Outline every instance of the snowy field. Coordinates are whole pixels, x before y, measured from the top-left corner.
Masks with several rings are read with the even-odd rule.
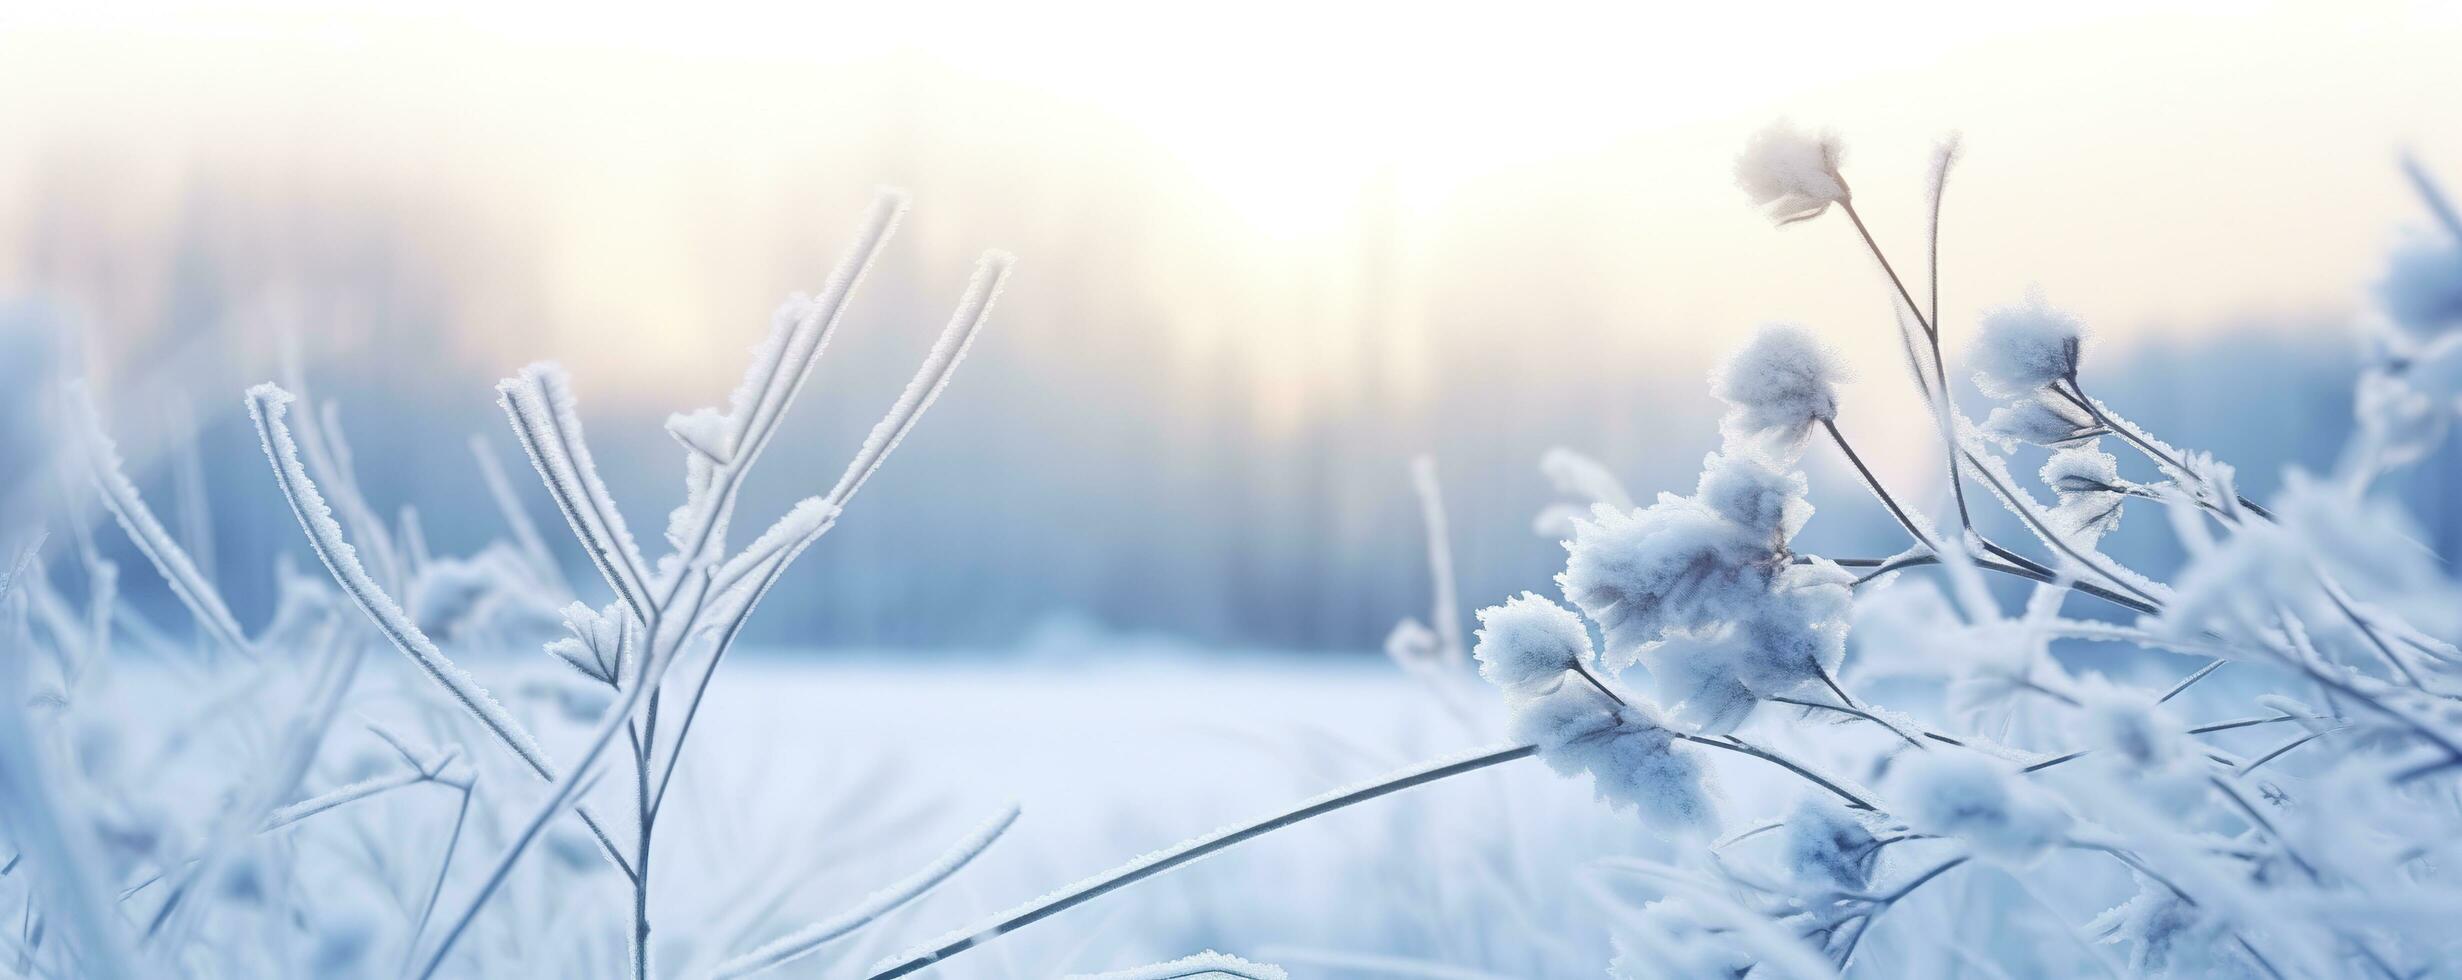
[[[2269,154],[2149,142],[2059,81],[2070,70],[2214,49],[2202,27],[2183,41],[2058,58],[2059,114],[1991,103],[1973,142],[1906,135],[1934,110],[1828,81],[1817,89],[1898,116],[1861,145],[1782,113],[1749,133],[1696,106],[1617,136],[1550,89],[1441,106],[1441,129],[1503,146],[1495,106],[1577,131],[1551,149],[1445,176],[1379,150],[1373,181],[1304,172],[1269,196],[1330,213],[1326,228],[1220,232],[1196,165],[1158,142],[1117,175],[1060,115],[965,110],[1048,149],[1024,155],[897,122],[809,160],[741,146],[737,169],[854,178],[873,157],[955,205],[881,186],[826,260],[760,239],[811,239],[809,203],[637,152],[655,143],[705,153],[732,124],[670,140],[618,100],[622,153],[566,145],[529,179],[599,174],[582,241],[488,244],[488,221],[531,225],[565,205],[495,182],[521,209],[462,211],[416,188],[457,165],[420,155],[374,197],[436,216],[330,237],[306,222],[307,263],[258,243],[249,221],[340,206],[381,187],[265,173],[269,210],[180,185],[181,222],[153,230],[0,164],[0,301],[22,286],[38,305],[0,313],[0,980],[528,977],[1129,980],[1839,980],[2063,976],[2462,979],[2462,494],[2462,215],[2446,158],[2406,154],[2370,173],[2404,203],[2241,167]],[[2284,229],[2304,285],[2278,296],[2251,289],[2286,265],[2166,236],[2199,212],[2157,209],[2200,191]],[[2012,137],[2063,115],[2092,121],[2072,142],[2131,167],[2125,196]],[[642,221],[624,174],[673,170],[665,209],[707,217],[724,238]],[[2325,203],[2402,240],[2351,273],[2356,240],[2280,207]],[[1225,169],[1340,158],[1305,130],[1241,144]],[[77,297],[147,293],[145,237],[165,237],[164,315]],[[2144,323],[2229,308],[2280,328],[2193,335]],[[461,141],[474,118],[436,106],[450,139],[395,121],[367,151]],[[95,171],[92,194],[136,198],[103,151],[37,153]],[[1477,86],[1528,74],[1482,53],[1428,63]],[[29,256],[9,256],[10,185],[34,188]],[[800,109],[739,127],[838,132],[831,114]],[[759,330],[746,312],[789,269],[795,286]],[[2293,156],[2364,142],[2310,122]],[[1710,59],[1771,78],[1779,45]],[[606,86],[524,58],[564,98]],[[1413,48],[1382,19],[1343,52]],[[675,251],[708,269],[638,295]],[[926,86],[882,101],[899,121],[941,100]],[[1918,64],[1839,36],[1821,43],[1876,65]],[[368,307],[383,341],[319,329]],[[951,180],[1020,198],[1017,225]],[[1992,91],[1955,73],[1921,77],[1923,90]],[[85,319],[147,325],[115,347]],[[1561,23],[1532,60],[1564,61]]]
[[[743,801],[720,812],[699,804],[678,818],[669,865],[720,882],[770,880],[783,862],[815,872],[782,901],[785,923],[818,918],[899,876],[1010,801],[1023,808],[1015,829],[970,870],[871,939],[869,950],[842,954],[847,969],[1144,853],[1426,759],[1499,742],[1503,712],[1467,721],[1380,656],[1271,654],[1197,660],[1049,650],[1018,664],[870,655],[762,656],[731,664],[715,683],[684,784],[692,800]],[[1440,976],[1592,975],[1612,954],[1576,879],[1590,856],[1656,853],[1664,847],[1633,821],[1594,805],[1587,788],[1528,762],[1362,804],[1068,912],[949,967],[950,976],[1042,977],[1123,968],[1212,947],[1326,976],[1390,976],[1416,962]],[[1480,897],[1501,877],[1549,917],[1548,925],[1499,923]],[[1385,967],[1356,973],[1337,967],[1348,961]]]

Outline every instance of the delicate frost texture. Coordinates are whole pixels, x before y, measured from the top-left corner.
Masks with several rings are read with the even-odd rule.
[[[1781,543],[1792,539],[1812,516],[1813,508],[1806,499],[1808,483],[1802,472],[1783,470],[1759,454],[1743,448],[1731,447],[1728,452],[1706,456],[1695,497],[1711,510],[1750,531]]]
[[[2404,244],[2389,257],[2384,277],[2375,287],[2377,300],[2389,318],[2416,337],[2427,338],[2462,328],[2462,250],[2442,241],[2421,241]]]
[[[2088,414],[2063,400],[2036,396],[1996,407],[1982,425],[1983,432],[2010,448],[2019,443],[2058,448],[2078,445],[2096,438],[2106,432]]]
[[[554,779],[554,767],[527,731],[467,673],[452,662],[370,578],[299,458],[297,444],[284,418],[293,399],[288,392],[268,382],[249,389],[247,401],[263,446],[283,492],[321,561],[378,628],[397,646],[542,776]]]
[[[1666,637],[1671,631],[1710,629],[1748,613],[1767,590],[1779,563],[1769,541],[1687,498],[1669,498],[1633,514],[1600,510],[1591,521],[1578,522],[1565,569],[1557,578],[1567,597],[1604,630],[1610,663],[1630,663],[1642,647]]]
[[[1012,827],[1021,812],[1014,803],[951,846],[934,861],[901,880],[878,891],[837,916],[810,925],[717,966],[710,972],[713,979],[747,976],[780,966],[813,952],[825,944],[856,931],[931,891],[971,863]]]
[[[1510,692],[1525,692],[1558,682],[1566,672],[1595,658],[1588,629],[1576,615],[1544,597],[1526,592],[1501,605],[1477,611],[1480,626],[1473,651],[1481,675],[1491,683]]]
[[[1807,328],[1792,324],[1769,324],[1758,329],[1750,340],[1721,363],[1712,376],[1713,393],[1730,406],[1721,426],[1730,436],[1767,439],[1774,447],[1790,451],[1800,446],[1813,425],[1836,418],[1838,410],[1837,384],[1844,376],[1837,358]]]
[[[82,452],[97,492],[127,535],[211,635],[234,650],[253,655],[255,650],[218,592],[144,502],[125,472],[116,445],[106,432],[88,389],[81,383],[70,385],[67,396],[82,443]]]
[[[1816,217],[1833,204],[1848,202],[1850,193],[1838,171],[1843,148],[1832,134],[1806,135],[1782,120],[1753,135],[1735,165],[1736,182],[1773,222],[1784,225]]]
[[[2048,306],[2040,297],[2030,297],[2026,303],[1994,310],[1983,317],[1970,358],[1977,385],[1987,394],[1997,398],[2021,398],[2057,381],[2073,378],[2078,369],[2084,327],[2076,317]]]
[[[886,189],[876,197],[853,244],[840,258],[818,296],[792,295],[774,312],[770,331],[756,348],[723,416],[709,408],[671,417],[667,430],[688,447],[685,501],[670,513],[667,535],[678,571],[713,559],[722,548],[741,478],[765,448],[823,352],[853,294],[905,214],[909,203],[904,193]]]
[[[858,454],[825,499],[842,508],[940,394],[977,335],[1014,266],[1014,256],[997,250],[984,253],[955,312],[923,363],[886,416],[873,428]]]
[[[1802,797],[1785,820],[1780,855],[1781,866],[1793,879],[1819,892],[1859,893],[1868,889],[1881,850],[1867,823],[1828,794],[1810,794]]]
[[[1704,829],[1714,822],[1714,808],[1707,794],[1703,765],[1690,749],[1674,744],[1674,735],[1644,708],[1618,704],[1588,682],[1567,675],[1556,690],[1514,702],[1510,737],[1537,745],[1540,757],[1562,776],[1589,771],[1600,799],[1618,807],[1632,806],[1655,833]]]
[[[1668,705],[1671,715],[1698,731],[1713,734],[1732,732],[1746,720],[1761,700],[1741,679],[1735,665],[1749,653],[1734,630],[1721,630],[1705,636],[1678,636],[1650,646],[1641,653],[1639,663],[1648,670],[1657,697]]]
[[[2238,975],[2251,967],[2230,952],[2222,923],[2213,915],[2186,902],[2170,890],[2140,877],[2138,893],[2126,902],[2103,913],[2084,927],[2089,934],[2100,936],[2103,942],[2129,946],[2128,970],[2133,977],[2155,977],[2214,975],[2225,970]]]
[[[1846,634],[1851,613],[1853,575],[1826,561],[1817,560],[1809,564],[1792,565],[1780,574],[1779,583],[1765,602],[1737,626],[1749,652],[1737,662],[1737,674],[1745,686],[1766,697],[1792,693],[1814,684],[1822,673],[1834,671],[1843,659]]]
[[[548,642],[546,651],[594,680],[614,686],[620,676],[625,652],[624,638],[628,621],[618,604],[612,604],[602,610],[592,610],[586,604],[575,602],[563,609],[564,625],[573,635]]]
[[[646,620],[648,605],[645,567],[630,531],[598,473],[586,443],[567,374],[561,366],[543,361],[498,384],[499,405],[505,410],[527,455],[578,539],[615,592]]]
[[[712,589],[715,593],[730,589],[776,558],[807,545],[833,527],[841,509],[817,497],[808,497],[798,503],[715,573]]]
[[[1957,838],[1966,843],[1977,857],[2013,867],[2028,866],[2063,841],[2072,821],[2067,812],[2009,765],[1971,751],[1930,751],[1903,756],[1891,773],[1889,788],[1898,814],[1919,831]]]
[[[2058,502],[2047,514],[2060,532],[2090,543],[2118,528],[2131,484],[2120,477],[2115,456],[2085,444],[2053,453],[2039,473],[2043,480],[2054,492]]]
[[[1072,974],[1064,980],[1288,980],[1287,972],[1276,966],[1248,961],[1235,956],[1208,950],[1202,953],[1180,959],[1130,969],[1093,974]]]
[[[1649,670],[1659,695],[1676,717],[1706,733],[1733,732],[1765,698],[1789,695],[1816,684],[1824,671],[1834,671],[1843,658],[1852,598],[1848,585],[1853,577],[1826,561],[1786,568],[1770,593],[1735,622],[1710,629],[1676,635],[1641,649],[1638,661]]]

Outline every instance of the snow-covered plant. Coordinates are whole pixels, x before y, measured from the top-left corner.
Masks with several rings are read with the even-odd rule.
[[[570,381],[555,364],[532,365],[498,387],[514,432],[612,599],[579,601],[489,454],[477,445],[482,474],[514,534],[469,556],[432,555],[414,510],[384,521],[358,489],[335,408],[269,383],[248,390],[245,402],[279,490],[334,585],[283,571],[274,618],[254,636],[241,629],[191,539],[174,534],[139,497],[91,395],[73,384],[59,401],[71,436],[60,469],[86,484],[195,620],[204,651],[169,666],[206,684],[197,718],[170,725],[152,777],[194,751],[236,751],[257,762],[233,786],[201,787],[215,803],[167,812],[89,763],[74,718],[87,699],[103,697],[112,636],[123,629],[113,573],[69,513],[89,609],[78,610],[23,547],[0,584],[0,609],[28,641],[40,631],[55,667],[0,670],[0,838],[12,845],[0,878],[30,859],[24,930],[0,954],[0,975],[460,975],[505,970],[502,950],[470,955],[472,926],[490,911],[570,973],[657,973],[651,938],[655,833],[712,676],[758,603],[797,556],[823,536],[950,381],[1010,273],[1010,258],[987,252],[922,366],[831,487],[794,505],[741,547],[728,543],[742,480],[777,433],[861,280],[906,209],[902,194],[883,194],[821,293],[783,304],[727,406],[674,416],[666,427],[685,450],[685,497],[667,524],[668,556],[646,561],[588,451]],[[336,810],[370,818],[363,801],[421,784],[445,787],[459,799],[439,849],[406,858],[376,849],[385,832],[358,824],[369,867],[307,890],[291,870],[297,828],[329,825]],[[1012,806],[925,868],[840,915],[758,945],[689,949],[711,976],[748,975],[802,959],[878,922],[966,867],[1015,822]],[[396,648],[443,697],[395,691],[421,733],[370,720],[369,731],[384,750],[335,790],[306,794],[344,708],[372,643]],[[545,851],[557,881],[620,887],[630,909],[626,963],[592,945],[610,937],[557,928],[582,898],[543,904],[516,870],[531,851]],[[546,659],[499,689],[552,702],[548,718],[498,698],[446,650],[543,645]],[[587,727],[572,756],[554,759],[534,728],[558,717]],[[386,895],[405,911],[402,930],[380,929],[358,916],[359,892]],[[510,768],[545,788],[508,793],[482,775]],[[607,783],[631,790],[621,809],[592,789]],[[194,532],[202,504],[183,506],[183,528]],[[622,759],[630,779],[602,780]],[[541,640],[560,617],[564,636]],[[455,860],[479,847],[486,861]]]
[[[2461,587],[2395,507],[2369,494],[2382,472],[2425,456],[2461,391],[2462,333],[2444,308],[2462,269],[2405,253],[2384,293],[2388,307],[2358,404],[2361,440],[2330,475],[2293,475],[2270,508],[2243,496],[2229,464],[2167,443],[2090,393],[2083,323],[2038,297],[1989,313],[1968,336],[1972,388],[1994,405],[1982,424],[1961,410],[1938,300],[1941,202],[1957,145],[1935,154],[1927,202],[1929,295],[1920,302],[1854,207],[1835,142],[1780,127],[1753,140],[1737,173],[1752,202],[1783,226],[1842,211],[1892,291],[1888,329],[1931,416],[1921,424],[1941,459],[1941,520],[1886,486],[1846,436],[1860,419],[1838,393],[1835,362],[1803,327],[1765,328],[1711,378],[1731,408],[1694,491],[1637,504],[1603,467],[1563,450],[1542,459],[1544,475],[1586,507],[1551,506],[1538,525],[1565,536],[1564,602],[1528,592],[1481,611],[1473,658],[1508,713],[1509,745],[1427,764],[1145,857],[881,964],[874,980],[910,975],[1079,903],[1301,820],[1433,781],[1536,756],[1680,845],[1675,861],[1602,857],[1597,901],[1615,915],[1613,977],[1766,977],[2127,974],[2289,977],[2450,975],[2462,951],[2447,922],[2462,904],[2452,869],[2462,835]],[[1835,448],[1906,540],[1894,555],[1800,554],[1794,542],[1812,514],[1800,456],[1818,435]],[[2166,583],[2103,551],[2129,507],[2156,509],[2188,559]],[[2462,221],[2416,166],[2412,176],[2457,247]],[[1778,778],[1734,781],[1742,801],[1720,801],[1713,774],[1732,766]],[[2030,446],[2049,504],[2014,474]],[[2083,673],[2078,647],[2118,648]],[[1856,688],[1885,681],[1895,709]],[[1776,818],[1734,820],[1773,803]]]

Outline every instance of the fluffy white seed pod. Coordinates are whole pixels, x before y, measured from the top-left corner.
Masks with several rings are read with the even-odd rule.
[[[2035,297],[2022,304],[1994,310],[1983,317],[1970,361],[1978,387],[1995,398],[2023,397],[2057,381],[2075,377],[2078,369],[2084,331],[2082,322]]]
[[[1776,224],[1784,225],[1817,217],[1833,204],[1848,202],[1850,193],[1838,170],[1843,150],[1834,134],[1805,134],[1782,120],[1752,136],[1736,163],[1736,180],[1752,201]]]
[[[1712,377],[1713,394],[1730,406],[1720,425],[1729,437],[1764,440],[1781,460],[1791,459],[1814,424],[1836,418],[1838,411],[1837,385],[1845,376],[1838,358],[1807,329],[1796,324],[1769,324],[1759,328],[1748,342],[1719,364]]]
[[[1501,605],[1482,609],[1476,614],[1480,625],[1472,655],[1479,661],[1481,676],[1506,691],[1527,692],[1555,683],[1566,673],[1593,658],[1593,646],[1586,626],[1574,613],[1535,593],[1525,592]]]

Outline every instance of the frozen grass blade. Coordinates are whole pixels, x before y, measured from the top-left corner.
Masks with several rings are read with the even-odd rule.
[[[557,781],[556,768],[525,727],[425,635],[367,573],[302,464],[295,439],[284,419],[293,398],[280,387],[267,383],[251,388],[247,402],[278,485],[319,559],[354,602],[397,649],[403,652],[542,779]],[[585,807],[580,813],[610,857],[629,878],[634,873]]]
[[[209,635],[222,645],[255,659],[257,653],[216,589],[147,506],[123,470],[117,448],[104,429],[89,390],[82,383],[70,385],[67,396],[81,441],[79,454],[90,478],[106,508]]]
[[[909,203],[902,192],[885,189],[875,200],[855,241],[832,271],[820,295],[791,301],[774,319],[771,333],[757,349],[744,378],[731,396],[729,413],[719,417],[712,409],[670,419],[668,430],[695,452],[686,503],[671,517],[669,534],[677,555],[687,562],[702,560],[721,548],[743,476],[766,447],[817,363],[853,294],[902,219]],[[670,602],[683,581],[671,580],[660,603]]]
[[[859,452],[825,499],[842,510],[945,388],[956,367],[968,351],[1014,265],[1014,258],[1005,252],[991,251],[981,256],[974,275],[950,321],[918,371],[889,412],[869,434]]]
[[[499,400],[531,462],[572,529],[615,594],[645,623],[651,618],[647,570],[621,514],[598,475],[586,443],[565,372],[559,365],[539,362],[498,384]]]

